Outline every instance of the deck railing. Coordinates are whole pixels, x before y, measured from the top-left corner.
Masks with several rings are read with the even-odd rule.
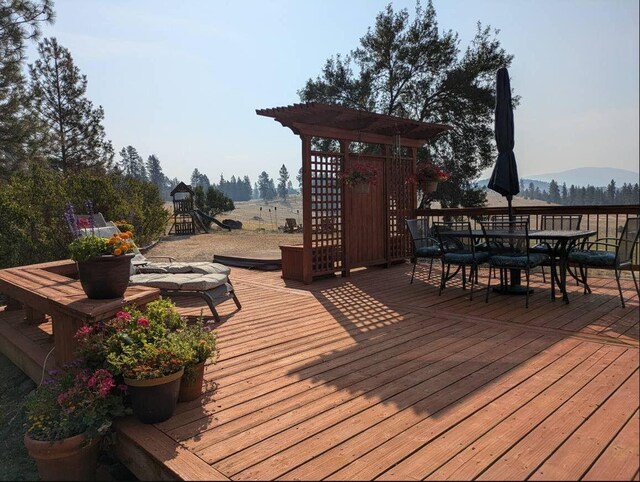
[[[633,205],[611,205],[595,206],[591,205],[579,206],[513,206],[513,213],[519,215],[530,215],[530,229],[539,229],[541,225],[541,215],[556,215],[583,214],[581,229],[597,230],[597,238],[609,237],[618,238],[627,218],[640,216],[640,204]],[[469,208],[452,208],[418,209],[415,212],[416,217],[429,217],[429,223],[454,218],[469,220],[473,229],[480,229],[479,222],[491,215],[508,214],[507,207],[471,207]],[[634,269],[640,268],[640,242],[636,247],[634,258]],[[595,240],[596,236],[590,239]]]

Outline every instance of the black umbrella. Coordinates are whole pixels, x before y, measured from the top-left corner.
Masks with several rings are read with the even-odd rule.
[[[498,157],[488,184],[489,188],[506,197],[508,202],[509,219],[513,219],[512,206],[512,197],[520,192],[519,181],[515,156],[513,151],[514,145],[514,125],[509,75],[507,69],[503,67],[497,71],[495,122],[495,136],[498,152]]]

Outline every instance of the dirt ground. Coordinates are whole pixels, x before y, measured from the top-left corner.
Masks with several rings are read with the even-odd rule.
[[[302,244],[302,233],[286,233],[282,231],[286,218],[295,218],[298,225],[302,223],[302,204],[300,196],[292,196],[287,202],[277,201],[266,204],[261,201],[236,202],[234,211],[218,216],[218,220],[230,219],[242,221],[243,229],[226,231],[213,224],[209,233],[184,236],[166,235],[151,249],[147,252],[147,256],[170,256],[182,261],[211,261],[214,255],[221,255],[251,258],[280,259],[280,245],[295,244]],[[170,230],[173,221],[173,217],[167,225],[166,233]],[[167,203],[167,208],[171,210],[171,203]]]
[[[243,224],[243,230],[224,231],[213,224],[209,233],[186,236],[167,235],[162,237],[159,243],[147,252],[147,256],[170,256],[182,261],[211,261],[214,255],[221,255],[251,258],[280,259],[280,245],[295,244],[302,244],[302,233],[284,233],[281,229],[285,224],[285,218],[295,218],[297,224],[302,224],[302,200],[300,195],[289,197],[288,202],[274,201],[266,204],[262,201],[235,202],[235,211],[216,217],[221,221],[225,219],[240,220]],[[496,193],[488,191],[488,206],[506,206],[506,199]],[[514,206],[537,205],[549,205],[545,201],[527,200],[516,197],[513,202]],[[167,226],[166,232],[170,231],[172,220]],[[170,211],[172,206],[169,201],[167,207]],[[439,207],[437,203],[433,203],[432,207]]]

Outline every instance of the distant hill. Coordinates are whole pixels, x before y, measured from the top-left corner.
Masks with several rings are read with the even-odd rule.
[[[549,182],[541,181],[534,179],[525,178],[521,178],[521,180],[524,184],[525,188],[528,188],[530,183],[533,181],[534,187],[538,187],[541,191],[548,191],[549,187]],[[485,187],[486,189],[489,179],[484,179],[477,182],[476,185],[479,187]]]
[[[569,186],[574,185],[578,187],[590,185],[597,187],[607,186],[613,178],[617,187],[621,187],[624,183],[633,184],[640,182],[640,173],[622,169],[603,167],[584,167],[553,173],[527,176],[529,177],[523,179],[526,187],[532,182],[543,191],[548,189],[548,184],[551,180],[555,180],[560,185],[565,183]],[[488,179],[479,180],[477,185],[483,187],[487,185]]]
[[[548,182],[554,179],[561,185],[565,181],[569,187],[572,184],[579,186],[583,186],[590,185],[598,187],[608,185],[613,178],[618,187],[621,187],[624,183],[633,184],[640,182],[640,173],[622,169],[603,167],[585,167],[554,173],[540,175],[530,176],[535,179]]]

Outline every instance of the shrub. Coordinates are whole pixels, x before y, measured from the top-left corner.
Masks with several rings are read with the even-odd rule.
[[[106,219],[126,219],[136,227],[136,239],[139,245],[144,245],[159,237],[164,232],[169,216],[156,187],[150,183],[126,178],[116,173],[98,175],[90,171],[64,174],[35,164],[29,170],[16,173],[7,181],[0,181],[0,262],[0,268],[57,260],[68,257],[67,247],[72,238],[63,220],[64,205],[69,201],[76,206],[82,206],[87,199],[92,199],[95,212],[101,212]]]

